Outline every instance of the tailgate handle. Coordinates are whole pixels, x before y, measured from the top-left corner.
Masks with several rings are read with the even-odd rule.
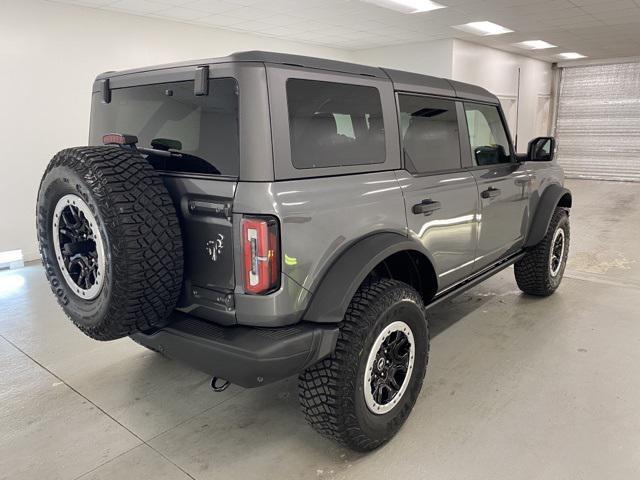
[[[223,203],[211,202],[196,200],[190,200],[188,203],[189,210],[193,213],[199,213],[213,215],[223,217],[231,217],[231,205],[227,203]]]

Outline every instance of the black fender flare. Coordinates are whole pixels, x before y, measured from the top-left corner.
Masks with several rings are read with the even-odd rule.
[[[315,288],[310,302],[302,318],[306,321],[321,323],[337,323],[343,320],[344,315],[355,293],[362,283],[373,269],[386,258],[395,253],[407,250],[412,250],[429,257],[416,243],[407,237],[397,233],[385,232],[371,235],[354,243],[335,260],[322,278],[317,288]]]
[[[546,188],[537,204],[533,219],[530,225],[529,230],[525,244],[525,248],[535,246],[544,238],[552,218],[554,212],[557,206],[570,208],[572,204],[572,199],[571,192],[567,189],[554,183]]]

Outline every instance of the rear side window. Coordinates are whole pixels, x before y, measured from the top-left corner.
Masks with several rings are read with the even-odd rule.
[[[301,79],[289,79],[286,85],[292,162],[296,169],[320,168],[383,163],[386,157],[385,138],[380,92],[374,87]]]
[[[403,153],[406,169],[412,173],[420,174],[460,168],[460,156],[459,133],[455,102],[453,101],[410,95],[399,94],[401,130]]]
[[[194,81],[188,81],[136,86],[113,89],[111,102],[107,104],[101,102],[102,96],[98,93],[93,95],[90,140],[93,145],[102,144],[102,136],[109,133],[135,134],[139,140],[138,147],[149,149],[148,160],[157,168],[166,170],[239,176],[239,128],[237,83],[233,77],[209,80],[209,94],[205,96],[194,96]]]

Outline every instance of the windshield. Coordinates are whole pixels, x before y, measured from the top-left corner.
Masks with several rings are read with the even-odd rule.
[[[138,146],[157,169],[239,176],[238,101],[237,83],[232,77],[209,80],[209,96],[194,96],[194,81],[188,81],[138,86],[112,90],[111,103],[103,104],[101,93],[93,94],[90,142],[94,145],[101,145],[103,134],[118,133],[136,135],[139,141]]]

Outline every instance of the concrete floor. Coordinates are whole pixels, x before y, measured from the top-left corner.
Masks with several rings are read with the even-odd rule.
[[[212,393],[207,376],[149,352],[127,339],[102,344],[86,338],[70,324],[54,301],[39,265],[0,274],[0,479],[104,479],[113,478],[194,479],[234,478],[251,479],[405,478],[458,479],[464,478],[521,479],[640,478],[640,184],[570,181],[574,196],[570,261],[560,290],[548,299],[528,298],[518,292],[510,268],[432,313],[432,354],[426,384],[411,417],[393,442],[369,455],[357,455],[319,437],[306,425],[297,405],[295,378],[253,391],[232,387],[223,393]]]

